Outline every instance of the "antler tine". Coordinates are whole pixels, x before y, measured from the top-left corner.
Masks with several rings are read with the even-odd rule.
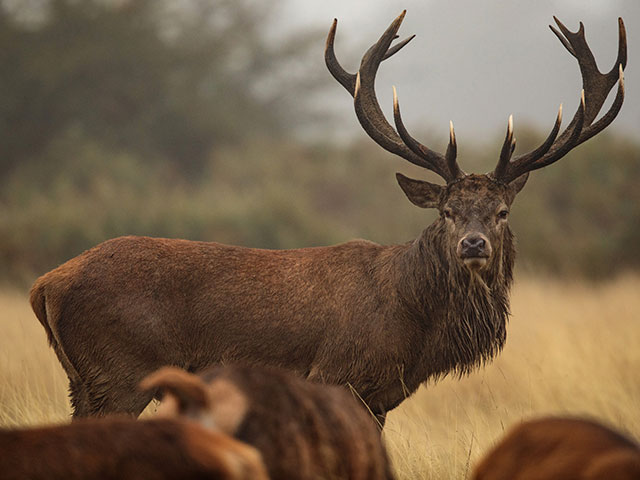
[[[562,103],[559,107],[557,116],[553,128],[544,142],[537,148],[529,153],[518,156],[512,162],[508,160],[504,160],[502,155],[492,175],[496,178],[500,178],[507,182],[516,178],[520,175],[528,171],[528,167],[534,162],[548,152],[553,145],[558,135],[562,120]],[[510,159],[515,148],[515,138],[512,142],[511,153],[508,158]],[[503,147],[503,153],[507,142],[506,138]],[[509,171],[508,177],[505,175]]]
[[[399,103],[395,86],[394,85],[393,91],[394,119],[397,131],[405,145],[406,145],[417,155],[429,162],[429,168],[449,182],[456,178],[448,165],[449,161],[437,153],[432,151],[414,139],[408,132],[402,120],[399,107]],[[455,164],[456,149],[455,138],[451,123],[450,138],[450,142],[447,151],[447,158],[453,157],[453,163]]]
[[[572,46],[562,33],[560,33],[556,28],[551,25],[548,26],[561,42],[566,49],[576,58],[578,58],[577,55]],[[571,33],[558,18],[554,16],[554,20],[559,26],[563,33],[569,34]],[[580,29],[583,30],[583,25],[580,21]]]
[[[598,133],[611,123],[620,111],[624,98],[624,78],[623,71],[627,59],[626,32],[622,18],[618,19],[619,29],[618,54],[615,67],[606,74],[600,73],[593,54],[587,43],[582,22],[577,32],[572,32],[554,16],[558,29],[549,26],[565,47],[578,61],[583,81],[583,87],[580,105],[574,117],[565,130],[557,137],[561,121],[562,111],[560,107],[556,122],[549,136],[542,145],[532,152],[516,157],[513,161],[505,162],[501,156],[493,175],[497,178],[507,183],[526,172],[544,167],[558,160],[571,150]],[[618,90],[615,99],[607,113],[594,123],[609,93],[617,82]]]
[[[572,149],[579,144],[580,134],[586,119],[586,114],[585,93],[582,89],[580,103],[572,122],[574,129],[569,125],[563,134],[570,130],[569,137],[563,142],[554,142],[548,152],[544,155],[538,158],[534,157],[529,160],[523,157],[516,160],[514,163],[519,162],[523,163],[526,171],[530,171],[538,169],[553,163],[561,158],[565,155]],[[556,129],[555,126],[551,133],[554,134]],[[555,125],[559,125],[558,119]],[[515,178],[520,175],[516,175]]]
[[[349,93],[354,96],[355,90],[356,74],[350,74],[340,65],[335,54],[334,45],[337,28],[337,19],[334,19],[326,40],[325,51],[325,62],[332,76],[341,84],[342,84]],[[413,39],[415,35],[410,36],[387,50],[381,61],[384,61],[395,54]],[[398,35],[393,35],[392,40],[397,39]],[[404,16],[405,11],[400,17]]]
[[[493,176],[503,182],[508,183],[523,174],[546,166],[556,161],[565,155],[578,144],[579,139],[584,123],[585,102],[584,89],[581,93],[581,101],[571,124],[563,133],[571,132],[564,142],[555,142],[558,133],[562,118],[562,105],[559,109],[557,118],[553,128],[549,135],[543,144],[535,150],[527,154],[516,157],[513,161],[509,162],[503,174],[499,177],[494,170]]]
[[[412,40],[414,37],[415,39],[415,33],[407,38],[399,42],[395,45],[389,48],[387,52],[385,54],[382,60],[384,61],[396,53]],[[394,38],[398,38],[397,34]]]
[[[614,100],[608,112],[597,121],[582,131],[578,144],[582,143],[594,136],[608,126],[615,118],[619,112],[623,104],[625,91],[624,86],[624,79],[623,66],[621,62],[619,66],[619,76],[618,89]]]
[[[456,160],[457,156],[457,145],[455,135],[454,127],[452,121],[450,121],[450,137],[448,146],[445,155],[445,159],[447,163],[448,170],[451,174],[454,179],[460,178],[465,176],[465,174],[460,168]]]
[[[325,48],[325,62],[328,69],[334,78],[353,96],[355,89],[356,75],[348,73],[339,63],[335,55],[334,46],[335,36],[337,28],[337,19],[334,19],[327,38]]]
[[[508,124],[506,135],[502,148],[498,163],[494,171],[494,176],[498,178],[502,177],[505,172],[507,167],[509,163],[515,147],[513,136],[513,116],[509,115]]]
[[[618,45],[618,56],[614,65],[612,69],[609,73],[610,75],[617,70],[617,66],[621,65],[623,70],[625,67],[626,69],[627,57],[626,31],[623,20],[620,16],[618,19],[619,32]]]
[[[379,105],[375,92],[375,77],[381,62],[396,53],[408,43],[414,36],[408,38],[391,47],[391,43],[397,37],[397,33],[406,13],[406,9],[395,19],[375,44],[368,49],[362,58],[358,74],[350,74],[341,67],[336,58],[333,47],[337,23],[335,19],[328,35],[325,52],[325,59],[327,66],[332,74],[354,97],[354,106],[358,119],[366,133],[377,143],[389,152],[396,154],[414,164],[433,171],[444,178],[448,183],[452,178],[445,160],[441,154],[432,151],[423,146],[424,151],[418,147],[419,143],[413,139],[414,149],[404,141],[386,119]]]

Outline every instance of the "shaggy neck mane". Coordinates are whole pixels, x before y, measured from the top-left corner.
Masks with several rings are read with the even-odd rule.
[[[490,263],[479,272],[472,272],[457,259],[449,244],[443,221],[437,219],[404,253],[402,262],[406,273],[398,281],[399,296],[407,308],[411,316],[419,319],[429,341],[424,343],[423,364],[428,366],[427,376],[431,379],[438,379],[450,373],[459,376],[467,374],[475,368],[488,362],[500,352],[506,339],[506,325],[509,314],[508,294],[512,281],[512,271],[515,254],[514,237],[508,227],[504,230],[502,245],[498,245]]]

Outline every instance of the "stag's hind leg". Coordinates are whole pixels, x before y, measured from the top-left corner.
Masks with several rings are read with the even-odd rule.
[[[113,414],[125,414],[138,417],[153,398],[153,392],[145,392],[139,389],[139,382],[149,373],[155,370],[155,366],[141,370],[136,369],[135,373],[123,370],[114,370],[107,367],[93,370],[88,376],[87,381],[84,386],[86,394],[86,404],[83,404],[82,409],[74,411],[74,418],[82,416],[103,416]]]
[[[374,418],[378,426],[381,431],[383,430],[386,422],[387,412],[384,412],[380,413],[374,413]]]
[[[73,411],[72,415],[74,419],[77,418],[89,416],[89,406],[87,393],[81,377],[76,368],[72,363],[64,349],[60,344],[56,335],[52,334],[49,339],[50,345],[56,354],[69,380],[69,398]]]
[[[69,384],[69,395],[72,408],[72,415],[73,419],[76,419],[89,416],[89,403],[86,390],[80,380],[74,380],[70,379]]]

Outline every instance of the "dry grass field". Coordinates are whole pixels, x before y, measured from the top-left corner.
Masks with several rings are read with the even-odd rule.
[[[633,276],[622,277],[608,283],[594,285],[518,277],[512,297],[512,316],[506,349],[496,361],[464,379],[448,378],[438,384],[424,388],[389,415],[384,437],[400,478],[465,479],[477,458],[509,427],[528,417],[550,414],[586,415],[597,418],[640,439],[640,278]],[[31,311],[25,293],[6,290],[0,293],[0,427],[68,421],[69,407],[66,398],[65,376],[54,355],[47,346],[44,333]]]

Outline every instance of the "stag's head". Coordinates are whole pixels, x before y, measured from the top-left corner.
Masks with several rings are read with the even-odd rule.
[[[398,183],[411,202],[422,208],[438,208],[440,215],[439,221],[448,234],[453,254],[468,267],[475,270],[485,267],[495,255],[508,231],[509,210],[515,197],[525,184],[530,172],[556,162],[572,149],[598,133],[611,123],[620,110],[624,97],[623,69],[626,65],[626,36],[623,21],[619,19],[619,42],[618,55],[613,68],[606,74],[601,73],[587,44],[582,23],[577,32],[571,32],[554,16],[558,28],[550,27],[565,47],[578,61],[583,80],[583,87],[578,108],[571,122],[561,133],[562,104],[559,109],[554,125],[547,139],[535,150],[514,157],[516,143],[513,133],[513,119],[509,118],[506,136],[495,170],[485,174],[466,174],[457,164],[457,147],[453,125],[450,121],[449,143],[444,155],[430,149],[412,137],[403,124],[397,94],[394,87],[394,127],[385,119],[375,94],[375,77],[380,63],[393,55],[408,43],[414,36],[392,45],[406,12],[403,12],[364,55],[358,73],[352,74],[345,71],[336,59],[333,47],[337,25],[335,19],[329,32],[325,50],[325,60],[330,73],[353,96],[356,115],[367,134],[384,149],[437,174],[445,180],[446,186],[409,178],[397,173]],[[595,121],[609,93],[617,82],[617,94],[608,112]]]

